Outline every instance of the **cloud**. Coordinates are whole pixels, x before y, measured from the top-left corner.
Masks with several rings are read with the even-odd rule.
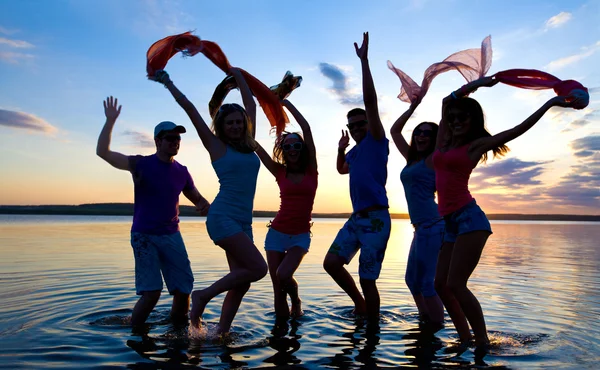
[[[144,0],[135,3],[137,8],[137,14],[134,20],[127,20],[133,25],[134,29],[146,35],[149,30],[158,30],[162,32],[175,33],[180,33],[184,30],[189,30],[185,25],[192,25],[198,23],[192,15],[179,1],[173,0]]]
[[[562,12],[547,20],[545,24],[546,29],[557,28],[565,24],[571,20],[572,18],[572,14],[567,12]]]
[[[592,110],[588,113],[587,113],[582,117],[574,120],[570,122],[566,128],[561,131],[561,132],[565,132],[572,131],[577,129],[588,125],[593,122],[597,121],[599,116],[598,111],[599,110]]]
[[[155,144],[154,140],[152,136],[146,133],[136,131],[132,130],[127,130],[122,133],[122,135],[131,137],[137,146],[138,145],[143,148],[155,148]]]
[[[13,40],[2,37],[0,37],[0,44],[5,44],[11,47],[18,48],[31,48],[35,46],[25,41],[19,40]]]
[[[332,88],[330,90],[333,94],[337,96],[341,104],[353,106],[356,105],[363,105],[363,96],[352,92],[348,85],[348,78],[344,72],[339,67],[328,63],[323,63],[319,63],[319,67],[321,74],[331,80],[333,84]]]
[[[2,61],[13,64],[17,64],[19,61],[24,60],[30,60],[34,58],[34,55],[22,53],[12,52],[8,52],[0,51],[0,61]]]
[[[477,168],[476,174],[473,178],[472,183],[476,188],[499,187],[505,187],[510,188],[528,186],[535,186],[543,184],[536,178],[542,174],[545,170],[544,166],[551,161],[523,161],[517,158],[509,158],[500,161],[494,162],[486,166],[482,166]]]
[[[570,145],[574,152],[573,154],[577,157],[590,157],[600,152],[600,135],[598,134],[588,136],[584,137],[573,140]]]
[[[17,30],[13,30],[5,28],[1,26],[0,27],[0,33],[9,35],[18,32]]]
[[[596,51],[600,50],[600,41],[597,41],[596,43],[590,46],[584,47],[582,48],[582,52],[569,56],[552,61],[544,67],[550,71],[554,71],[589,57],[589,56],[593,55]]]
[[[0,126],[4,126],[12,128],[22,129],[48,134],[54,134],[58,129],[42,119],[32,114],[21,112],[12,111],[0,109]]]

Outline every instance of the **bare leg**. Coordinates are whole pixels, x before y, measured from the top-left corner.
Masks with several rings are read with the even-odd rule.
[[[476,345],[484,345],[489,343],[483,312],[478,301],[471,291],[467,287],[467,282],[477,265],[486,242],[490,234],[488,231],[476,231],[458,236],[454,246],[454,249],[450,263],[447,282],[449,288],[457,299],[473,330],[475,338]]]
[[[132,314],[131,322],[132,326],[138,326],[144,324],[157,303],[161,295],[161,291],[150,291],[146,292],[143,292],[140,298],[134,307]]]
[[[365,300],[357,287],[353,278],[344,267],[345,259],[337,255],[328,252],[323,263],[324,268],[327,272],[334,280],[346,293],[353,300],[355,307],[354,312],[358,315],[363,315],[367,314],[367,308]]]
[[[448,275],[454,244],[452,243],[445,242],[440,250],[437,264],[435,282],[435,288],[445,307],[458,333],[461,342],[468,342],[472,338],[466,317],[454,295],[447,285]]]
[[[182,293],[178,291],[174,291],[173,300],[171,311],[171,317],[174,322],[183,323],[187,322],[188,318],[188,314],[190,303],[190,294]]]
[[[296,246],[288,250],[283,260],[277,270],[277,276],[282,288],[290,297],[292,305],[291,315],[295,317],[303,316],[303,314],[299,292],[298,284],[293,275],[298,268],[306,252],[306,250],[300,247]]]
[[[207,288],[192,292],[192,309],[190,313],[191,323],[193,326],[197,326],[205,308],[209,301],[216,296],[226,291],[241,287],[261,279],[267,274],[268,270],[267,264],[261,254],[248,236],[245,233],[241,232],[230,237],[221,240],[218,245],[226,251],[228,260],[232,259],[235,260],[235,264],[230,263],[230,273],[225,276]]]
[[[276,316],[276,320],[283,320],[289,318],[290,313],[286,295],[277,276],[277,271],[281,263],[285,257],[285,252],[268,251],[266,252],[270,276],[272,281],[274,294],[274,307]]]
[[[427,314],[430,321],[435,324],[443,325],[444,317],[444,308],[441,300],[438,294],[430,297],[423,297],[423,301],[426,308]]]
[[[366,303],[367,314],[369,321],[379,322],[380,306],[380,298],[378,290],[376,283],[376,280],[361,279],[360,280],[361,287],[363,291]]]

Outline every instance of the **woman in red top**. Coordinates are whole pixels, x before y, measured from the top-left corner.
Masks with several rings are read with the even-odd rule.
[[[317,171],[316,150],[309,124],[292,103],[284,99],[281,104],[291,112],[301,128],[304,138],[298,133],[283,132],[276,140],[272,159],[260,145],[256,152],[265,166],[275,177],[280,189],[281,202],[279,211],[269,227],[265,242],[265,247],[270,275],[273,283],[275,312],[278,319],[288,320],[290,314],[295,317],[303,315],[298,289],[298,284],[293,275],[299,266],[310,245],[310,225],[312,209],[317,188]],[[291,300],[291,313],[287,301],[287,294]]]
[[[492,136],[485,128],[482,108],[476,100],[465,96],[483,86],[491,87],[499,81],[491,77],[483,77],[464,86],[444,99],[437,141],[438,148],[434,154],[433,161],[436,177],[439,212],[445,219],[445,231],[444,242],[439,254],[435,280],[435,287],[447,310],[459,334],[462,349],[465,349],[472,338],[469,329],[469,323],[473,331],[476,348],[475,355],[480,358],[487,353],[489,341],[482,309],[477,299],[467,287],[468,280],[477,265],[486,242],[491,233],[491,228],[486,216],[473,199],[468,189],[468,182],[472,171],[479,162],[485,162],[489,151],[493,152],[494,157],[505,155],[509,151],[505,144],[527,132],[552,106],[571,107],[570,97],[558,96],[551,99],[518,126]]]

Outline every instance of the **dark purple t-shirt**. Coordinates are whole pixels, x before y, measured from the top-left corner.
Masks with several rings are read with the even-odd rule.
[[[179,229],[179,195],[184,190],[190,190],[194,188],[194,183],[186,167],[175,161],[168,163],[161,161],[155,154],[148,156],[129,156],[129,165],[134,181],[134,212],[133,223],[131,231],[136,232],[155,235],[162,235],[176,233]]]

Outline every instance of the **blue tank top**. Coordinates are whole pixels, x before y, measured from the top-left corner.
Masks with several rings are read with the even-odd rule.
[[[435,202],[435,193],[436,189],[435,180],[435,171],[426,165],[425,160],[422,160],[412,165],[407,165],[402,171],[400,175],[401,181],[403,185],[407,201],[409,214],[412,224],[417,224],[440,217],[437,204]]]
[[[213,215],[224,215],[244,223],[252,224],[252,219],[253,204],[256,188],[257,178],[260,165],[260,161],[258,157],[254,152],[248,153],[242,153],[237,151],[228,145],[224,156],[211,163],[219,180],[220,186],[218,193],[211,205],[208,216]]]

